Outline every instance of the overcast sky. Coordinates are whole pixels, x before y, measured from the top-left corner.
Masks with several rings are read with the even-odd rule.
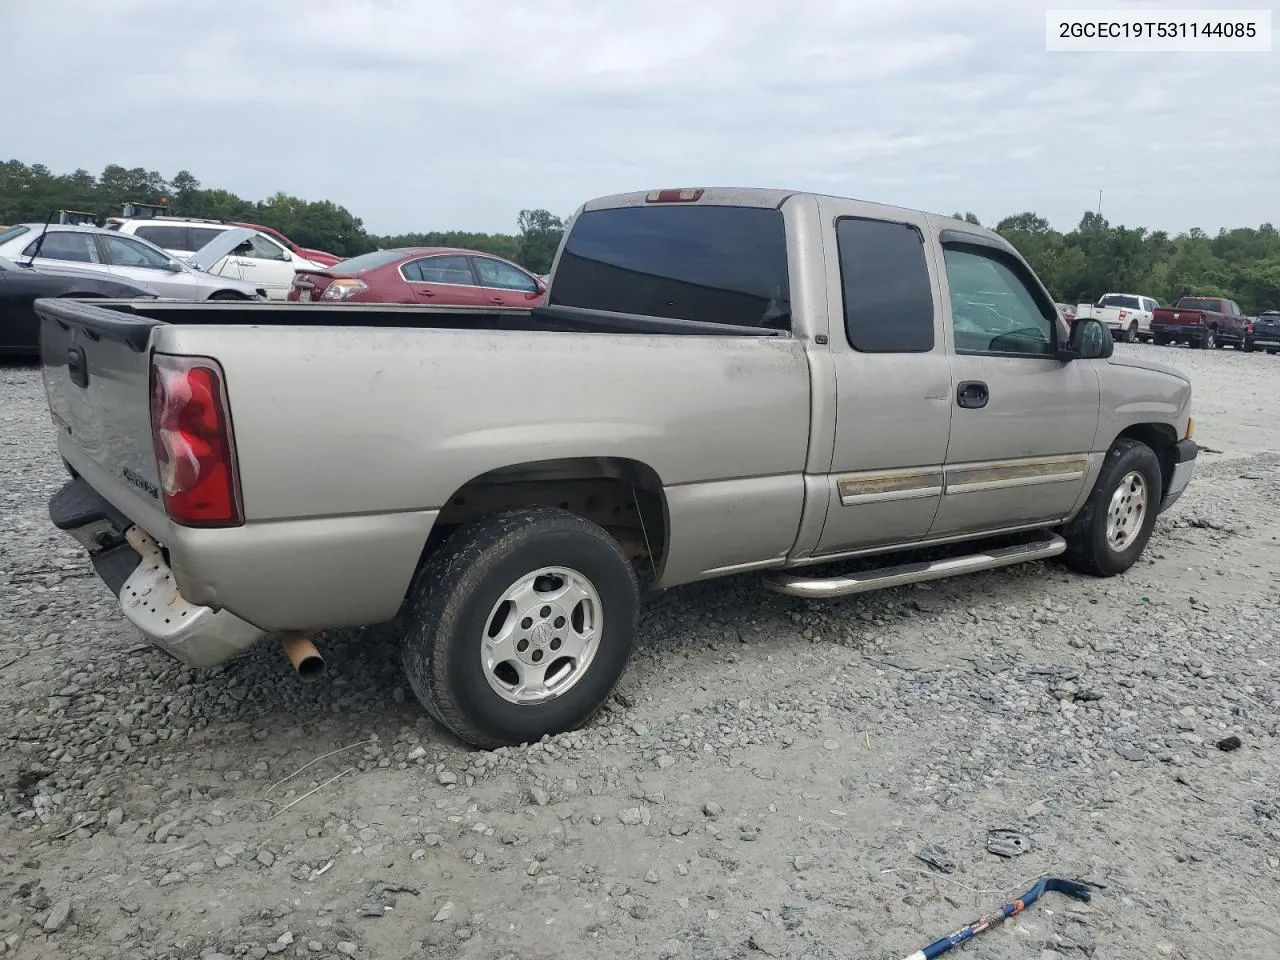
[[[1045,52],[1044,10],[1099,4],[1017,0],[825,0],[647,0],[238,0],[192,3],[163,0],[5,0],[0,52],[8,77],[0,158],[44,163],[59,173],[116,163],[173,173],[187,168],[203,182],[257,200],[277,191],[344,204],[375,234],[448,228],[511,232],[521,207],[544,207],[564,216],[593,195],[666,186],[733,185],[808,189],[948,213],[972,209],[984,223],[1030,208],[1065,229],[1099,201],[1110,222],[1172,230],[1280,223],[1280,37],[1269,54],[1073,54]],[[1111,3],[1130,10],[1185,5],[1166,3]]]

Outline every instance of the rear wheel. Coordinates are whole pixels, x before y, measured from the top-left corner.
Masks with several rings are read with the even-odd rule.
[[[1206,349],[1216,347],[1216,333],[1213,329],[1209,329],[1203,332],[1198,339],[1193,342],[1196,349]]]
[[[1125,339],[1128,344],[1136,343],[1138,339],[1138,325],[1135,319],[1127,329]]]
[[[1154,337],[1154,343],[1158,346],[1167,346],[1169,343],[1169,337],[1162,334],[1156,334]]]
[[[1158,512],[1163,487],[1159,461],[1154,451],[1147,445],[1133,439],[1119,439],[1109,450],[1097,481],[1085,505],[1063,532],[1069,546],[1062,560],[1070,569],[1093,576],[1108,577],[1123,573],[1138,559],[1150,537]]]
[[[626,666],[633,643],[638,607],[638,585],[631,563],[608,532],[574,514],[545,506],[503,510],[455,532],[421,569],[412,584],[403,620],[402,661],[410,686],[430,714],[466,743],[487,749],[535,741],[586,724],[608,698]]]
[[[1280,352],[1280,351],[1275,348],[1267,348],[1266,353],[1273,356]]]
[[[1255,345],[1254,341],[1250,339],[1246,339],[1242,345],[1242,349],[1246,352],[1255,352]]]

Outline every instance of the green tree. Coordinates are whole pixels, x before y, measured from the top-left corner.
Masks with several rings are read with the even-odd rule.
[[[546,274],[550,269],[564,231],[563,221],[546,210],[541,208],[521,210],[518,217],[519,240],[518,261],[528,269],[538,274]]]

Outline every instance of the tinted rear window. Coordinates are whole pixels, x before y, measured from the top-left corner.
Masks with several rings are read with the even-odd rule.
[[[1099,305],[1105,307],[1128,309],[1140,309],[1138,297],[1118,295],[1103,297]]]
[[[187,228],[189,248],[194,252],[199,250],[218,237],[225,231],[216,228],[198,227]]]
[[[1177,309],[1193,310],[1213,312],[1221,312],[1222,308],[1222,301],[1211,299],[1189,298],[1183,298],[1177,302]]]
[[[610,209],[582,213],[573,225],[557,266],[551,289],[550,305],[595,309],[626,314],[746,326],[790,329],[790,309],[785,230],[781,211],[764,208],[672,205]]]
[[[191,250],[188,231],[185,227],[168,225],[142,225],[135,228],[134,235],[150,242],[163,249],[170,250]]]
[[[928,352],[934,347],[934,304],[922,235],[906,224],[844,217],[837,222],[836,231],[842,281],[846,334],[850,345],[860,352]]]
[[[379,250],[342,261],[328,268],[328,272],[349,273],[357,273],[377,268],[402,259],[406,255],[404,250]]]

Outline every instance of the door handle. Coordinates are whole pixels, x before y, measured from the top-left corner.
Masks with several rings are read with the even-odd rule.
[[[492,304],[502,305],[504,301],[501,297],[491,297],[488,302]]]
[[[435,295],[434,291],[427,289],[421,289],[421,288],[416,291],[419,296],[431,297]]]
[[[966,381],[960,383],[957,388],[957,402],[960,407],[973,409],[985,407],[989,398],[989,391],[986,383],[979,381]]]

